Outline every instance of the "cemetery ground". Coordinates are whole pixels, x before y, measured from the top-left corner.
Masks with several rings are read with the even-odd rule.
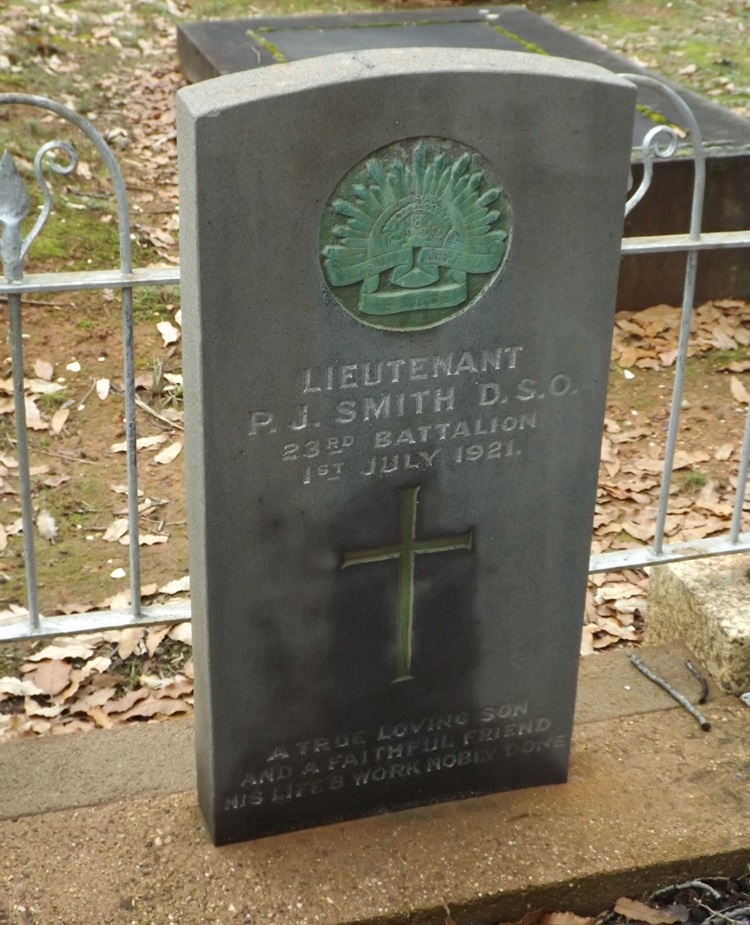
[[[42,604],[44,614],[104,607],[127,588],[127,538],[122,521],[124,478],[118,300],[115,296],[77,293],[31,299],[24,320],[27,388]],[[1,88],[45,93],[86,109],[118,151],[131,195],[137,266],[177,260],[177,224],[172,97],[181,80],[174,67],[174,18],[245,13],[248,7],[218,1],[201,4],[12,4],[0,13]],[[50,869],[57,908],[48,906],[60,922],[187,922],[199,920],[255,922],[253,903],[233,905],[215,879],[198,816],[186,809],[189,797],[178,793],[153,804],[143,800],[41,816],[24,827],[24,839],[44,857],[46,844],[57,844],[58,862],[99,869],[102,883],[81,893]],[[189,626],[78,638],[0,648],[0,740],[39,737],[128,723],[146,736],[145,720],[189,715],[191,692]],[[657,306],[617,317],[594,538],[596,552],[651,540],[677,335],[677,309]],[[697,314],[667,531],[669,543],[725,531],[731,515],[729,499],[750,391],[750,304],[724,299],[701,306]],[[179,307],[176,291],[135,292],[140,437],[147,441],[139,459],[144,593],[148,602],[187,592],[186,517],[184,504]],[[603,41],[747,114],[749,66],[731,44],[743,40],[736,28],[742,5],[708,2],[656,14],[645,5],[602,2],[570,8],[563,4],[532,5]],[[598,788],[587,795],[597,824],[585,832],[602,854],[618,845],[606,832],[610,815],[634,831],[645,824],[636,807],[650,776],[688,761],[705,768],[714,760],[699,730],[685,743],[650,715],[628,720],[618,747],[604,745],[590,726],[579,745],[583,763],[597,768]],[[106,185],[84,145],[78,176],[53,178],[58,211],[29,255],[29,270],[81,269],[112,264],[116,241]],[[640,641],[647,616],[647,576],[630,571],[594,577],[590,588],[583,644],[592,664],[619,654],[593,652]],[[8,359],[0,366],[0,612],[23,606],[21,542]],[[526,791],[515,796],[519,843],[541,842],[552,867],[556,832],[538,827],[555,798]],[[14,115],[0,122],[0,138],[27,174],[33,152],[55,123]],[[459,826],[454,806],[425,813],[422,847],[401,858],[401,880],[425,878],[436,825]],[[305,898],[305,851],[329,853],[344,867],[346,855],[324,833],[304,833],[290,875]],[[22,877],[13,885],[9,922],[36,921],[44,897]],[[271,842],[252,876],[256,894],[263,889],[281,856]],[[264,910],[277,921],[303,921],[308,911],[287,907],[281,897],[266,896]],[[324,882],[315,894],[319,921],[334,921],[349,908],[331,910]],[[113,905],[103,883],[116,880],[126,857],[133,872]],[[238,848],[224,853],[227,878],[244,876]],[[367,882],[366,857],[354,852],[358,864],[347,881],[355,905],[356,876]],[[715,724],[737,719],[741,708],[724,700],[716,709]],[[377,819],[365,822],[374,844],[386,844],[386,830]],[[740,742],[725,735],[722,762],[739,753]],[[585,910],[560,891],[548,904]],[[706,832],[719,800],[732,799],[718,792],[703,817]],[[112,849],[111,833],[125,831],[135,840]],[[172,871],[199,884],[183,895]],[[644,740],[659,744],[656,755],[638,757]],[[629,768],[625,785],[615,772],[624,755]],[[295,12],[296,8],[258,7],[252,13]],[[550,919],[543,925],[579,925],[576,919]],[[693,905],[696,891],[669,900]],[[671,806],[646,806],[654,815],[676,810]],[[584,826],[572,819],[563,839]],[[688,786],[680,798],[694,800],[699,793]],[[40,21],[39,29],[27,28],[30,13]],[[554,868],[560,885],[566,881],[564,868]],[[634,29],[640,15],[649,23]]]
[[[119,303],[116,294],[79,292],[29,300],[24,316],[27,404],[31,441],[42,613],[73,613],[121,602],[127,593],[127,537],[125,515]],[[175,65],[174,26],[179,19],[246,14],[248,8],[227,2],[109,4],[99,1],[75,4],[14,3],[0,11],[0,88],[47,93],[89,115],[117,152],[130,194],[135,265],[176,262],[178,229],[173,97],[183,80]],[[8,680],[0,705],[0,737],[69,729],[189,710],[188,626],[166,635],[162,629],[91,639],[52,659],[29,660],[43,646],[5,646],[0,654],[0,677],[42,678],[51,671],[53,692],[28,701]],[[659,306],[617,318],[593,552],[651,540],[677,335],[677,309]],[[726,299],[701,306],[697,311],[667,531],[668,543],[725,531],[731,511],[728,501],[748,395],[750,305]],[[179,311],[177,290],[135,291],[139,416],[143,593],[149,603],[187,590],[186,514],[184,500]],[[706,94],[741,115],[746,113],[750,78],[741,49],[746,12],[741,4],[711,1],[659,10],[633,0],[626,7],[607,0],[578,6],[552,2],[531,7]],[[97,162],[84,143],[76,175],[52,177],[56,209],[28,256],[28,271],[108,267],[116,261],[117,240],[109,189]],[[7,620],[24,603],[22,545],[15,469],[10,359],[0,366],[0,608]],[[641,640],[648,578],[633,571],[593,577],[588,602],[584,652]],[[56,121],[15,107],[0,118],[0,143],[10,149],[32,190],[31,161],[38,145],[54,136]],[[68,673],[81,672],[83,658],[99,664],[82,688]],[[139,678],[174,677],[172,696],[164,694],[165,678],[149,694]],[[298,6],[252,7],[250,13],[298,12]]]

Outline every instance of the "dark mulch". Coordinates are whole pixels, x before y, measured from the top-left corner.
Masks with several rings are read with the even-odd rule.
[[[596,920],[596,925],[624,925],[633,921],[643,921],[651,925],[671,925],[675,923],[689,923],[693,925],[750,925],[750,873],[736,878],[707,878],[669,886],[659,889],[649,896],[643,905],[654,909],[651,917],[646,908],[641,909],[642,919],[637,908],[629,909],[619,903]]]

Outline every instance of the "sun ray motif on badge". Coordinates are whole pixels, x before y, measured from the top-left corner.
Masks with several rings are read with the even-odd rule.
[[[414,330],[442,323],[469,306],[498,273],[508,249],[511,221],[510,207],[506,195],[476,153],[454,143],[437,139],[422,139],[390,145],[365,160],[342,180],[331,199],[322,231],[322,267],[338,304],[365,324],[381,328]]]

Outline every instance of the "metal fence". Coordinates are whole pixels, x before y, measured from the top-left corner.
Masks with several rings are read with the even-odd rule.
[[[14,393],[14,405],[28,611],[11,624],[0,625],[0,642],[150,624],[180,622],[190,618],[189,601],[146,607],[141,602],[137,477],[135,365],[133,326],[133,288],[179,284],[179,267],[132,268],[129,209],[125,185],[117,162],[105,140],[88,120],[66,107],[44,98],[15,93],[0,95],[0,106],[17,105],[46,110],[71,123],[87,137],[101,156],[112,180],[118,210],[120,265],[112,270],[24,274],[24,258],[34,238],[40,233],[52,208],[52,199],[44,172],[72,174],[78,165],[78,154],[68,141],[52,140],[38,148],[34,161],[34,172],[44,201],[38,219],[25,237],[21,228],[30,208],[27,192],[9,152],[0,161],[0,254],[5,280],[0,279],[0,296],[7,298]],[[24,394],[22,314],[24,296],[61,291],[115,289],[121,292],[127,469],[131,605],[129,609],[92,611],[70,616],[41,616],[38,604],[33,510]],[[701,232],[706,172],[704,147],[698,124],[689,108],[671,88],[652,78],[623,74],[640,89],[663,96],[679,114],[679,125],[686,131],[695,166],[692,210],[688,233],[623,239],[623,255],[685,252],[686,266],[679,341],[654,540],[653,544],[591,556],[590,572],[606,572],[750,550],[750,533],[742,533],[742,518],[750,453],[750,406],[746,418],[730,529],[726,535],[665,546],[665,528],[679,429],[699,252],[709,249],[750,247],[750,230],[712,233]],[[642,200],[652,181],[655,159],[672,157],[684,143],[670,125],[656,125],[646,136],[642,145],[643,179],[628,201],[626,213]],[[54,154],[68,159],[61,164]]]

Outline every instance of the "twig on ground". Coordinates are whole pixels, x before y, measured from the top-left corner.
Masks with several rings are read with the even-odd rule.
[[[28,299],[24,298],[22,303],[26,306],[45,307],[68,308],[72,307],[72,303],[65,303],[59,302]],[[0,296],[0,302],[5,306],[8,302],[8,296]]]
[[[713,914],[705,919],[702,925],[718,925],[719,922],[724,921],[734,924],[739,920],[750,917],[750,906],[745,905],[736,907],[732,909],[722,911],[716,910],[711,910]]]
[[[77,403],[77,409],[81,410],[85,404],[87,400],[96,388],[96,381],[92,381],[90,387],[85,394]]]
[[[660,889],[651,894],[650,899],[654,900],[670,893],[690,889],[701,890],[708,893],[715,899],[722,899],[721,893],[708,884],[698,880],[694,880],[680,884],[675,884]]]
[[[628,653],[628,657],[636,668],[650,680],[662,688],[698,721],[701,727],[705,731],[709,731],[711,727],[710,723],[704,715],[683,695],[676,690],[665,680],[655,673],[642,662],[642,660],[632,653]]]
[[[699,699],[697,701],[698,704],[705,704],[708,698],[708,684],[705,678],[689,658],[685,664],[688,669],[698,681],[701,687],[701,691]]]
[[[91,465],[97,465],[96,461],[70,455],[57,451],[53,451],[35,447],[32,452],[48,456],[59,458],[72,463],[81,463]]]
[[[142,400],[136,396],[135,402],[137,406],[150,415],[162,422],[177,430],[184,431],[184,425],[179,422],[162,415]]]

